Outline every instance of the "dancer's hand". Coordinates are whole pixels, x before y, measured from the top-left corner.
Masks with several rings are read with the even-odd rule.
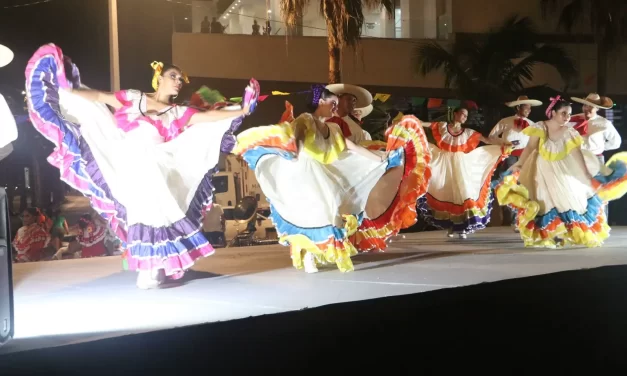
[[[387,152],[383,155],[381,157],[381,162],[384,162],[388,160],[390,153],[389,151]]]
[[[250,113],[250,103],[247,103],[247,104],[243,106],[241,111],[244,116],[248,116]]]

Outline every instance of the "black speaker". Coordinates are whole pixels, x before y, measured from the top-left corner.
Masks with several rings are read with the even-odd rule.
[[[10,223],[10,213],[8,203],[8,197],[4,189],[0,187],[0,345],[4,344],[10,340],[14,334],[14,307],[13,292],[12,269],[12,253]]]

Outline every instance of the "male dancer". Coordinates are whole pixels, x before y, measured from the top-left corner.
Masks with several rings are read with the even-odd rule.
[[[543,105],[541,101],[530,99],[526,96],[519,96],[516,101],[506,103],[506,106],[516,109],[516,114],[512,116],[502,119],[497,123],[489,134],[489,138],[494,139],[500,138],[512,144],[514,148],[510,156],[503,161],[501,167],[501,172],[505,171],[518,161],[530,138],[524,134],[522,130],[535,123],[528,118],[531,111],[531,107]],[[510,209],[511,224],[515,232],[519,232],[516,223],[516,212]]]
[[[598,109],[609,109],[613,107],[613,101],[607,97],[603,97],[596,93],[590,93],[585,99],[574,97],[571,98],[574,102],[583,103],[582,113],[572,116],[569,125],[572,125],[582,136],[584,140],[583,149],[594,153],[602,164],[605,164],[605,158],[602,152],[617,149],[621,146],[622,141],[621,137],[611,122],[605,118],[597,114]],[[608,216],[608,206],[606,202],[605,207],[606,218]]]
[[[358,86],[347,84],[332,84],[325,87],[330,91],[337,95],[339,100],[336,116],[328,120],[339,125],[345,137],[349,139],[357,145],[365,141],[371,140],[370,134],[362,129],[360,125],[360,120],[352,114],[357,109],[362,109],[372,104],[372,94],[365,89]]]

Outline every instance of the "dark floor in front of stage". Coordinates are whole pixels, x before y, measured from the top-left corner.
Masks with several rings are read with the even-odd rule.
[[[271,371],[275,374],[354,374],[359,371],[368,370],[378,374],[445,374],[453,370],[468,372],[472,370],[501,374],[553,374],[577,374],[591,370],[596,374],[624,372],[627,355],[627,266],[610,266],[590,270],[572,271],[409,295],[346,303],[258,317],[109,339],[93,342],[12,354],[0,358],[2,375],[25,374],[92,375],[97,374],[120,375],[175,371],[179,375],[206,374],[223,375],[244,374],[250,371]],[[48,318],[53,326],[56,318]]]

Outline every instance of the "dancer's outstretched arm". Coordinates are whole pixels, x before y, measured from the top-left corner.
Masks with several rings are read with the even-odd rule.
[[[235,117],[243,116],[247,116],[250,112],[250,106],[247,104],[240,110],[235,111],[231,110],[210,110],[198,112],[191,116],[188,126],[199,123],[209,122],[213,122]]]
[[[486,144],[497,145],[502,145],[509,144],[507,141],[501,138],[487,138],[482,135],[481,137],[480,135],[480,141]]]

